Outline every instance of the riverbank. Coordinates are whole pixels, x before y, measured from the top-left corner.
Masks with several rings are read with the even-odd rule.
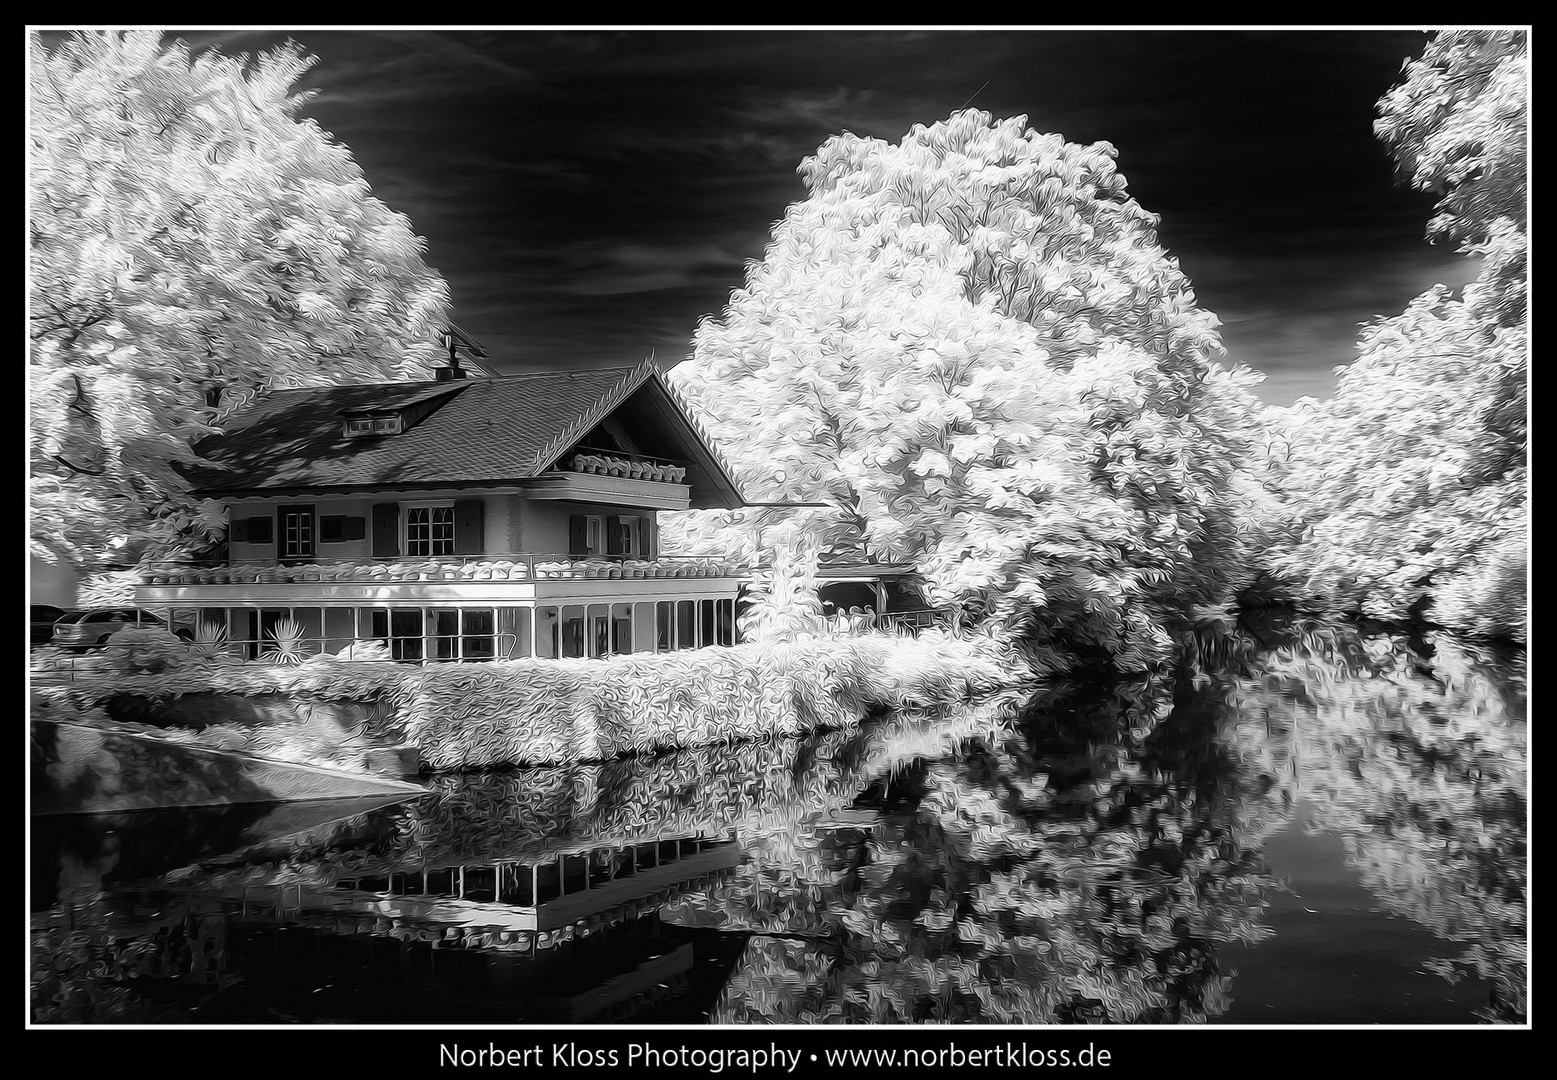
[[[57,717],[153,729],[196,745],[261,752],[273,757],[366,772],[423,768],[446,770],[513,765],[568,764],[659,750],[793,734],[856,723],[872,713],[912,703],[928,707],[955,705],[1028,684],[1032,674],[985,639],[931,632],[915,638],[874,635],[805,638],[781,644],[748,644],[669,654],[636,654],[592,660],[522,659],[490,663],[426,666],[324,659],[293,666],[192,662],[154,672],[84,671],[71,682],[34,679],[37,702]]]

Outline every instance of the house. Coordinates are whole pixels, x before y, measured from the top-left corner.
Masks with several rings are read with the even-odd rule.
[[[174,624],[200,638],[219,628],[244,654],[337,652],[361,640],[385,641],[396,659],[429,661],[524,657],[578,657],[732,644],[740,571],[713,558],[660,553],[658,511],[741,506],[742,495],[718,453],[652,363],[604,369],[464,378],[451,349],[451,366],[432,382],[283,389],[266,393],[198,448],[205,462],[189,474],[196,494],[224,502],[230,520],[225,559],[148,567],[135,595],[138,605],[171,609]]]

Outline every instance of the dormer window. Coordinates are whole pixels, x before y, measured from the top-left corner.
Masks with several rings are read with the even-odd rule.
[[[409,432],[446,402],[458,394],[467,384],[456,382],[442,385],[410,384],[401,389],[369,387],[351,389],[361,391],[361,395],[336,413],[341,419],[343,435],[348,438],[360,438],[399,435]]]
[[[402,415],[398,413],[372,415],[368,414],[346,414],[344,421],[344,433],[351,437],[398,434],[403,430]]]

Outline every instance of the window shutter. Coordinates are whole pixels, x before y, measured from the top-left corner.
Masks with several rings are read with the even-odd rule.
[[[454,553],[470,555],[485,553],[484,532],[484,501],[479,499],[456,501],[454,505]]]
[[[231,522],[229,529],[229,542],[247,543],[249,534],[249,519],[236,519]]]
[[[653,516],[640,517],[639,534],[639,557],[646,559],[652,559],[657,557],[657,518]]]
[[[347,516],[342,518],[342,541],[363,540],[366,535],[366,518],[359,516]]]
[[[570,515],[569,520],[569,553],[573,556],[584,556],[589,554],[588,547],[588,529],[587,518],[582,515]]]
[[[624,523],[622,518],[618,516],[607,516],[606,521],[606,554],[616,556],[627,554],[624,532]]]
[[[247,520],[247,526],[248,542],[258,544],[271,544],[274,540],[274,520],[270,517],[254,517]]]
[[[321,543],[335,543],[343,540],[345,518],[338,515],[320,516],[318,520],[319,534],[318,538]]]
[[[372,556],[376,558],[390,558],[400,555],[400,533],[399,504],[391,503],[375,503],[372,508],[373,527],[372,546]]]

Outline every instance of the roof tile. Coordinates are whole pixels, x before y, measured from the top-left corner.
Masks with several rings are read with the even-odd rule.
[[[642,366],[530,373],[457,382],[335,386],[271,391],[229,422],[224,434],[202,441],[196,449],[210,464],[189,470],[194,489],[205,494],[286,488],[406,486],[504,482],[531,478],[552,464],[550,459],[579,438],[630,391],[651,377],[652,368]],[[431,396],[443,398],[418,422],[401,434],[369,437],[344,435],[342,411],[407,407]]]

